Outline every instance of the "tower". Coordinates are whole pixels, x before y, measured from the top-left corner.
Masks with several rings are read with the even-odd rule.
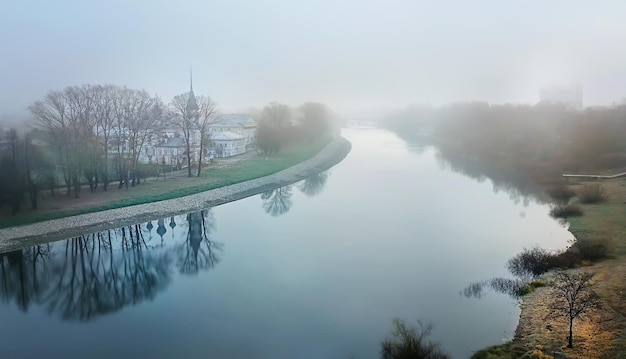
[[[198,117],[198,109],[197,101],[194,94],[193,90],[192,69],[190,65],[190,90],[187,103],[186,110],[188,118],[190,121],[192,119],[197,121]]]

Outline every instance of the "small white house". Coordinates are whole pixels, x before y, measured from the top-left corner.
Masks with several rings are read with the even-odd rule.
[[[257,124],[250,114],[222,114],[217,116],[215,121],[210,125],[208,127],[211,134],[218,132],[228,132],[242,136],[245,140],[246,150],[250,150],[255,142],[255,133]]]
[[[221,158],[233,156],[245,153],[246,151],[246,138],[238,134],[230,132],[223,132],[215,131],[210,133],[211,142],[210,146],[216,157]]]

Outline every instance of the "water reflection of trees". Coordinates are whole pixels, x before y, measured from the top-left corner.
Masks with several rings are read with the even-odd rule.
[[[320,194],[324,187],[326,183],[329,173],[328,171],[324,171],[313,175],[301,182],[297,185],[299,190],[308,197],[312,197]]]
[[[292,205],[291,197],[292,195],[292,185],[286,186],[270,190],[261,194],[261,198],[263,201],[263,207],[266,213],[267,213],[274,217],[279,216],[288,212]]]
[[[263,202],[263,207],[266,213],[267,213],[274,217],[282,215],[288,212],[292,205],[291,197],[293,193],[293,185],[283,186],[284,187],[277,188],[264,192],[260,196]],[[304,194],[309,197],[313,197],[321,193],[326,183],[329,176],[329,171],[324,171],[315,174],[296,184],[295,186]]]
[[[41,294],[46,288],[49,283],[47,274],[49,251],[49,245],[41,245],[18,251],[14,251],[0,255],[0,282],[1,280],[0,292],[4,301],[7,302],[14,300],[17,306],[23,311],[28,310],[30,303],[41,299]]]
[[[210,240],[211,234],[215,227],[212,211],[200,211],[187,214],[187,219],[189,227],[187,238],[179,248],[179,268],[182,273],[191,274],[195,274],[201,269],[211,269],[219,262],[216,252],[221,250],[221,244]]]
[[[499,277],[472,283],[463,289],[462,294],[467,298],[481,298],[486,294],[486,290],[490,289],[500,294],[504,294],[516,299],[520,298],[524,294],[524,290],[530,285],[530,278],[503,278]]]
[[[493,188],[494,192],[505,191],[515,203],[523,202],[526,206],[531,198],[541,202],[548,200],[543,191],[538,184],[522,171],[499,162],[492,159],[485,160],[478,157],[469,155],[460,148],[439,146],[436,157],[440,165],[471,178],[481,182],[489,178],[493,184]]]
[[[48,313],[58,315],[64,320],[87,321],[99,316],[118,311],[128,305],[133,305],[153,298],[167,287],[172,280],[172,267],[177,264],[182,274],[195,273],[212,268],[218,261],[217,253],[222,246],[210,239],[211,230],[216,227],[210,210],[187,214],[188,230],[183,241],[175,241],[165,246],[147,242],[140,224],[76,237],[49,245],[41,245],[0,255],[0,296],[4,302],[15,302],[20,310],[27,311],[32,303],[45,307]]]

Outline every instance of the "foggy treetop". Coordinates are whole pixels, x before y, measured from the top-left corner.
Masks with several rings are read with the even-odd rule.
[[[89,83],[113,84],[146,90],[168,99],[187,89],[189,65],[193,65],[196,92],[211,94],[226,112],[238,112],[274,101],[295,105],[310,100],[323,102],[340,112],[363,113],[417,102],[438,105],[452,102],[476,100],[494,103],[536,103],[540,86],[557,81],[578,81],[584,85],[585,105],[607,105],[626,97],[626,49],[619,44],[626,43],[626,3],[613,1],[586,2],[578,1],[528,1],[515,3],[495,1],[452,2],[398,1],[299,1],[157,2],[141,0],[130,3],[118,0],[102,3],[63,0],[52,2],[30,1],[10,1],[3,4],[0,24],[3,58],[0,72],[0,120],[27,116],[26,107],[53,89]]]

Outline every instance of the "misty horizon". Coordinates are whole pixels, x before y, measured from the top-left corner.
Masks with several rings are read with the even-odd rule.
[[[610,105],[626,98],[626,51],[615,45],[626,41],[626,26],[621,21],[626,5],[612,2],[595,3],[593,7],[577,2],[506,4],[490,1],[469,4],[452,2],[433,4],[400,0],[389,3],[373,1],[336,4],[313,2],[293,4],[287,2],[208,4],[193,2],[165,4],[113,2],[102,6],[70,1],[46,4],[14,2],[6,5],[0,30],[13,36],[4,40],[5,57],[1,70],[0,119],[13,121],[31,117],[26,108],[52,91],[83,84],[112,84],[146,90],[167,102],[189,88],[189,65],[193,66],[195,93],[211,96],[223,113],[242,112],[276,101],[293,106],[309,101],[325,102],[337,113],[348,116],[403,108],[411,104],[443,105],[458,102],[482,101],[494,104],[534,104],[538,102],[540,89],[547,84],[576,82],[583,85],[583,106]]]

